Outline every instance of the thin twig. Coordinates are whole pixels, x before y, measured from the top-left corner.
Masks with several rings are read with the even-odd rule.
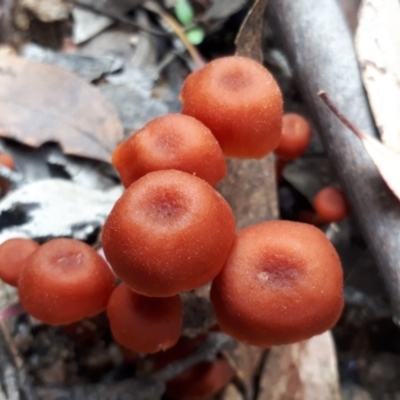
[[[333,103],[329,96],[327,92],[323,91],[319,91],[318,95],[325,104],[340,121],[349,129],[354,133],[361,139],[366,135],[354,125],[350,120],[345,117]]]

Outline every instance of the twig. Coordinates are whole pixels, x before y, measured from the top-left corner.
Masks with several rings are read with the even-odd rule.
[[[317,94],[327,106],[340,121],[348,128],[360,138],[362,138],[365,134],[361,131],[350,121],[345,117],[333,103],[326,91],[321,91]]]

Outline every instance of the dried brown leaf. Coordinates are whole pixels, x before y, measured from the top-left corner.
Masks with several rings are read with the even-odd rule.
[[[36,147],[48,141],[54,141],[59,143],[66,154],[77,155],[110,162],[111,154],[116,145],[122,140],[122,127],[116,111],[99,90],[73,74],[56,66],[37,63],[17,57],[1,56],[0,63],[0,136],[11,138],[28,145]]]
[[[359,23],[356,34],[356,47],[361,68],[364,85],[367,91],[370,103],[377,126],[380,132],[382,141],[393,150],[400,153],[400,126],[399,122],[400,108],[400,5],[398,0],[363,0],[359,18]]]
[[[256,0],[253,6],[246,17],[235,40],[236,48],[236,53],[237,55],[251,58],[258,62],[262,63],[263,59],[262,52],[262,45],[264,14],[269,0]]]

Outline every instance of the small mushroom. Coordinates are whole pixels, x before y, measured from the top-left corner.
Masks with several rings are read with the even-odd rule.
[[[223,153],[217,141],[208,128],[194,118],[180,114],[170,114],[154,119],[117,147],[114,151],[112,161],[119,173],[124,186],[128,187],[131,183],[150,172],[161,170],[174,169],[183,171],[194,175],[205,180],[213,186],[226,176],[226,165]]]
[[[248,227],[239,232],[225,266],[212,284],[211,299],[220,329],[238,340],[261,347],[267,347],[300,341],[321,333],[331,328],[341,315],[343,304],[342,288],[343,284],[343,274],[340,260],[333,246],[321,231],[312,225],[288,221],[270,221]]]
[[[10,285],[17,287],[20,274],[28,258],[39,248],[39,244],[33,240],[22,238],[15,238],[4,241],[0,246],[0,278],[5,282]]]
[[[196,118],[209,128],[216,138],[226,156],[242,158],[262,158],[277,147],[280,139],[282,126],[282,95],[278,85],[268,70],[256,62],[248,58],[235,56],[216,59],[204,67],[188,76],[184,83],[181,95],[183,105],[182,113]]]
[[[337,222],[345,218],[349,213],[349,206],[347,201],[342,191],[338,188],[333,186],[329,186],[324,188],[318,192],[314,198],[313,203],[314,208],[318,216],[322,223]]]
[[[276,155],[283,160],[290,161],[300,157],[305,151],[311,139],[311,126],[305,118],[299,114],[293,113],[284,113],[282,120],[282,135],[278,146],[275,150]]]
[[[133,292],[122,282],[113,292],[110,298],[107,308],[107,314],[110,322],[110,326],[114,339],[122,345],[135,352],[144,353],[153,353],[166,350],[176,344],[181,334],[183,315],[183,306],[179,294],[171,297],[159,298],[146,297]]]
[[[219,272],[225,262],[234,239],[235,231],[235,222],[232,211],[227,202],[205,181],[187,173],[175,170],[168,170],[149,173],[133,183],[116,203],[105,223],[102,234],[102,243],[105,255],[115,273],[135,292],[152,297],[172,296],[182,291],[195,289],[211,281]]]
[[[115,286],[115,280],[113,275],[106,263],[95,250],[85,243],[72,239],[53,239],[43,245],[29,257],[21,273],[18,285],[20,300],[24,308],[34,317],[45,323],[56,325],[70,324],[83,318],[96,315],[105,309],[110,296]]]

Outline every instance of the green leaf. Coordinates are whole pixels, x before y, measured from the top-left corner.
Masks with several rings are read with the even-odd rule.
[[[176,5],[175,8],[175,14],[180,23],[185,26],[190,24],[193,22],[194,16],[194,11],[191,5],[188,0],[178,0]]]
[[[187,32],[186,33],[188,39],[192,44],[197,45],[201,44],[203,42],[205,35],[204,31],[203,29],[199,27],[196,27],[191,29]]]

